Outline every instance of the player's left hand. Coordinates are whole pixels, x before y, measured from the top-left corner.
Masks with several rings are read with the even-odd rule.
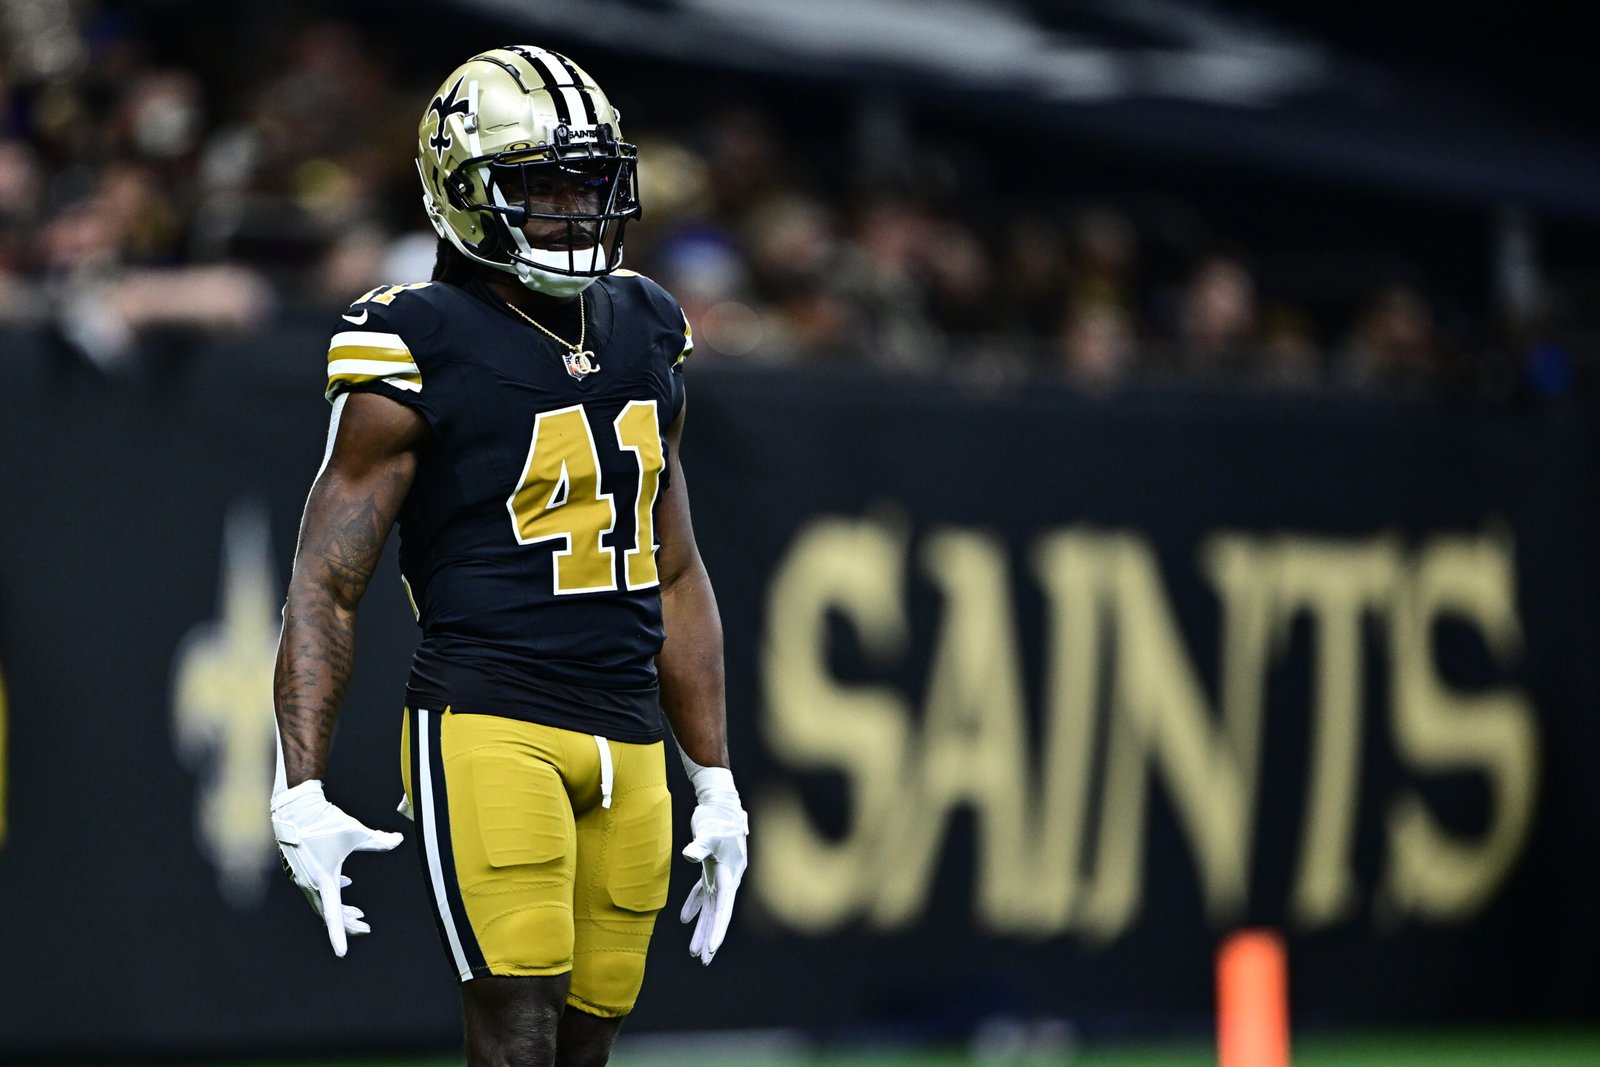
[[[692,774],[698,801],[691,820],[693,839],[681,852],[687,859],[702,864],[702,875],[689,894],[679,918],[686,924],[699,917],[690,941],[690,953],[708,965],[722,944],[731,919],[735,897],[747,865],[748,820],[729,770],[718,767],[702,767]]]
[[[342,903],[341,891],[352,883],[342,873],[342,865],[354,851],[388,851],[402,841],[402,834],[372,830],[326,799],[320,780],[310,780],[272,796],[271,811],[274,832],[287,870],[325,923],[334,954],[342,958],[347,952],[347,937],[371,932],[360,909]]]

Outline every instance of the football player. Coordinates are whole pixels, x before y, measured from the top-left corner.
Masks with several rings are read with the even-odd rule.
[[[370,830],[326,799],[322,784],[333,725],[351,673],[355,613],[392,524],[400,525],[400,567],[423,633],[409,677],[402,733],[403,809],[415,819],[422,870],[448,961],[461,984],[469,1064],[603,1064],[639,990],[653,920],[666,901],[671,839],[662,712],[698,797],[685,856],[702,866],[681,918],[695,922],[689,951],[708,964],[722,943],[745,866],[747,820],[727,762],[721,624],[694,538],[679,450],[684,421],[683,364],[693,345],[680,305],[652,281],[621,268],[625,227],[639,215],[635,147],[623,139],[617,111],[593,79],[566,57],[537,47],[511,46],[477,54],[446,78],[421,118],[416,162],[440,248],[432,282],[378,287],[350,305],[329,344],[327,391],[334,408],[327,450],[303,516],[273,688],[282,760],[270,810],[287,868],[323,918],[335,953],[368,928],[360,911],[342,901],[343,863],[352,851],[393,849],[401,835]]]

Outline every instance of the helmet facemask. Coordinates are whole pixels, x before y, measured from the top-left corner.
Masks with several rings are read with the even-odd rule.
[[[465,160],[443,181],[446,193],[455,209],[480,213],[485,238],[474,247],[461,247],[471,259],[515,274],[527,287],[556,296],[571,296],[621,265],[625,224],[642,213],[637,195],[635,146],[615,140],[608,125],[600,125],[591,135],[557,127],[555,144],[512,145],[498,152]]]

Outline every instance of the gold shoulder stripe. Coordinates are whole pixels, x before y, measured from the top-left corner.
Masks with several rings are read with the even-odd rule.
[[[610,272],[612,276],[623,277],[639,277],[638,272],[629,269],[619,268]]]
[[[328,356],[328,376],[325,396],[331,400],[350,385],[381,381],[404,391],[421,392],[420,370],[401,338],[397,334],[369,331],[347,331],[335,335],[331,341]]]

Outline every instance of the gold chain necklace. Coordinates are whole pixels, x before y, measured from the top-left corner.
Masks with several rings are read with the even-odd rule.
[[[576,344],[567,341],[534,319],[519,308],[507,301],[505,305],[524,320],[568,350],[562,357],[569,373],[575,378],[580,379],[601,369],[599,364],[594,361],[595,352],[583,348],[586,337],[586,315],[584,294],[579,292],[580,335]]]

